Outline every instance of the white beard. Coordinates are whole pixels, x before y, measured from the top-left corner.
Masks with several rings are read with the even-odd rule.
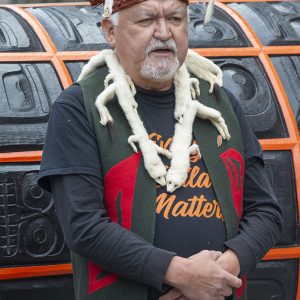
[[[178,69],[180,64],[176,55],[175,58],[171,60],[168,58],[159,58],[155,59],[149,56],[148,56],[145,61],[142,67],[140,72],[141,76],[147,79],[153,80],[156,81],[164,81],[172,79],[176,73]]]

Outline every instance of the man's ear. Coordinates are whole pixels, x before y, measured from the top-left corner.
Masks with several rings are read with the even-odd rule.
[[[104,34],[104,36],[111,48],[114,49],[115,47],[115,33],[114,29],[115,29],[113,24],[110,19],[103,18],[101,26],[102,26],[102,30]]]

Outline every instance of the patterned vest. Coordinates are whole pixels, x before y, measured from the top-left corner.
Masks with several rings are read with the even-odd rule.
[[[114,120],[114,128],[113,132],[108,126],[103,127],[100,123],[99,114],[95,106],[95,100],[104,88],[104,80],[108,71],[106,66],[100,68],[79,83],[83,91],[86,113],[91,127],[95,133],[98,143],[104,181],[104,198],[108,215],[113,221],[134,232],[152,244],[155,230],[156,206],[156,184],[145,169],[141,153],[134,153],[127,140],[132,133],[128,123],[119,105],[116,97],[106,105]],[[226,121],[231,137],[230,141],[223,141],[221,146],[217,147],[218,132],[210,121],[195,118],[194,135],[200,147],[202,156],[208,169],[217,198],[221,200],[220,205],[225,221],[227,239],[233,238],[237,233],[240,217],[242,213],[243,180],[244,172],[243,144],[240,130],[236,116],[226,95],[223,90],[219,90],[220,95],[216,98],[214,94],[208,94],[209,87],[207,82],[200,80],[201,96],[201,103],[219,110]],[[73,252],[72,257],[76,299],[81,300],[147,300],[148,288],[147,286],[124,279],[106,271]],[[233,299],[241,298],[246,299],[246,289],[234,291]]]

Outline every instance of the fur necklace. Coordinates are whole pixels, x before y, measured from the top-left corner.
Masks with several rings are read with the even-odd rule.
[[[95,104],[100,115],[100,123],[104,126],[109,122],[113,123],[113,119],[106,106],[107,102],[113,99],[116,94],[119,104],[125,115],[132,130],[132,135],[128,137],[128,142],[134,151],[139,152],[135,144],[139,144],[139,148],[142,153],[145,167],[150,176],[161,186],[166,186],[168,192],[172,192],[181,186],[186,178],[190,163],[190,154],[200,153],[199,146],[195,144],[191,145],[192,141],[192,133],[194,120],[196,116],[204,119],[208,119],[217,129],[223,139],[230,140],[230,135],[226,124],[219,111],[203,105],[195,99],[200,93],[199,83],[197,79],[190,77],[189,71],[198,77],[210,82],[210,92],[211,94],[215,83],[222,87],[222,72],[214,63],[189,49],[186,60],[174,76],[175,94],[175,104],[174,117],[177,121],[172,143],[169,150],[160,147],[149,139],[147,132],[137,112],[137,104],[134,98],[136,92],[134,84],[121,65],[116,54],[113,50],[103,50],[100,54],[94,55],[84,67],[77,81],[79,81],[86,77],[102,65],[107,65],[109,72],[104,82],[105,88],[99,95],[96,100]],[[171,161],[170,169],[166,169],[159,155],[163,155],[172,160]]]

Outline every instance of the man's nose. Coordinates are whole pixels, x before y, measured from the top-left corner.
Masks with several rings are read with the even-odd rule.
[[[160,18],[157,23],[156,29],[154,35],[154,37],[160,40],[164,41],[169,40],[172,36],[172,34],[167,20],[163,18]]]

